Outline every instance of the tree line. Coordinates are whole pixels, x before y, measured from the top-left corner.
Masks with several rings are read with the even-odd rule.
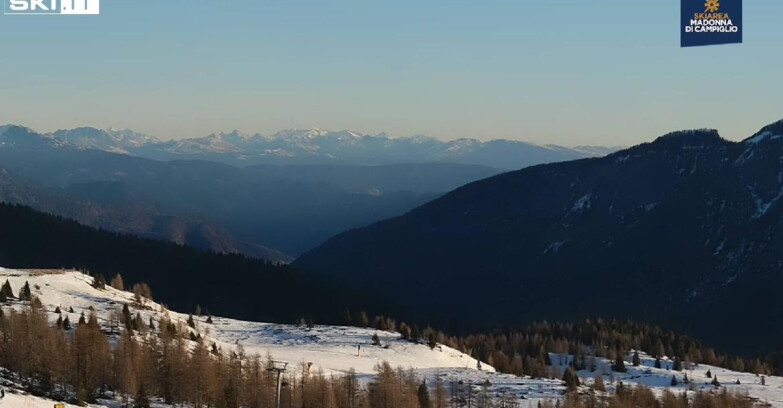
[[[630,350],[641,350],[656,358],[669,357],[671,368],[679,371],[691,364],[705,364],[723,367],[731,370],[765,375],[781,373],[783,365],[771,364],[765,359],[755,358],[749,359],[722,353],[689,336],[664,330],[657,326],[620,319],[586,319],[573,323],[554,322],[538,322],[519,329],[495,333],[482,333],[459,336],[447,334],[428,326],[421,331],[417,325],[403,322],[381,315],[369,318],[364,311],[353,314],[346,310],[341,320],[344,324],[362,327],[373,327],[379,330],[400,331],[402,339],[434,345],[443,344],[461,351],[491,365],[501,372],[517,375],[527,375],[536,378],[552,377],[550,353],[575,356],[569,361],[578,370],[588,369],[596,371],[596,358],[601,357],[615,362],[614,366],[619,367]],[[559,378],[559,372],[553,376]]]
[[[170,320],[165,312],[159,319],[142,320],[139,311],[145,308],[147,285],[133,285],[137,289],[135,303],[123,305],[108,316],[99,318],[92,307],[72,324],[68,315],[75,313],[73,308],[48,310],[38,298],[30,296],[29,282],[16,295],[7,280],[0,289],[5,298],[0,309],[0,363],[17,383],[34,394],[81,405],[104,399],[119,399],[126,407],[149,408],[154,399],[176,406],[227,408],[258,408],[275,407],[277,400],[277,363],[269,355],[247,354],[239,343],[229,351],[208,340],[194,322],[197,318],[206,328],[211,322],[211,317],[190,315],[186,322]],[[384,362],[377,365],[377,373],[369,383],[361,385],[355,371],[328,376],[321,370],[311,370],[311,365],[303,361],[283,372],[279,397],[282,407],[295,408],[447,408],[448,398],[442,380],[436,379],[430,387],[409,369],[395,368]],[[118,289],[123,288],[122,277],[117,274],[109,284]],[[94,279],[93,286],[105,290],[107,281],[99,276]],[[54,324],[50,324],[52,313],[58,316]]]
[[[118,398],[126,407],[149,408],[153,397],[171,405],[224,408],[258,408],[275,407],[277,396],[275,364],[271,356],[248,355],[239,344],[234,350],[222,350],[201,338],[194,341],[181,334],[189,331],[185,324],[162,320],[145,326],[123,325],[119,336],[107,336],[94,311],[86,318],[82,317],[73,329],[48,324],[47,310],[34,298],[28,307],[20,311],[15,308],[0,308],[0,361],[24,387],[36,394],[80,404],[97,402],[99,398]],[[460,405],[460,401],[452,398],[442,380],[437,376],[428,384],[409,369],[395,368],[384,362],[376,367],[377,373],[366,386],[362,386],[354,370],[338,375],[327,375],[319,370],[312,372],[309,364],[303,362],[284,372],[280,396],[281,406],[291,408],[446,408]],[[569,393],[563,401],[539,403],[539,408],[633,407],[638,408],[749,408],[757,405],[746,396],[722,392],[699,392],[691,399],[666,392],[658,399],[645,386],[625,387],[620,383],[615,394]],[[471,406],[476,408],[519,407],[516,401],[494,397],[481,399],[478,395]]]
[[[77,404],[93,403],[102,398],[119,399],[125,407],[150,408],[151,400],[156,399],[171,405],[224,408],[263,408],[277,406],[277,364],[270,356],[250,355],[238,344],[230,350],[224,350],[201,333],[200,327],[209,327],[212,318],[203,319],[199,310],[184,322],[171,320],[164,309],[159,319],[142,320],[141,313],[152,294],[147,285],[135,284],[135,301],[118,308],[101,322],[91,306],[74,324],[68,320],[73,308],[64,313],[59,306],[49,311],[32,293],[29,283],[25,283],[17,297],[7,280],[0,289],[5,300],[0,309],[0,362],[22,386],[36,394]],[[376,366],[376,375],[365,385],[361,385],[355,371],[329,376],[303,361],[283,372],[279,398],[284,408],[442,408],[461,406],[465,401],[457,394],[449,392],[440,376],[428,379],[420,378],[410,369],[394,368],[384,361]],[[754,405],[746,397],[725,393],[713,394],[701,393],[691,400],[666,394],[660,399],[650,398],[644,387],[626,388],[619,384],[615,395],[598,398],[593,394],[571,393],[561,407],[690,407],[721,408],[725,406],[748,407]],[[485,392],[482,399],[478,394],[471,406],[481,408],[518,406],[514,398],[490,396]],[[408,326],[385,317],[377,317],[373,321],[386,331]],[[453,341],[429,327],[422,332],[432,347],[440,340]],[[579,383],[570,366],[564,378],[569,391],[576,391]],[[545,327],[564,336],[570,332],[563,327],[543,324],[537,331],[540,336]],[[109,284],[117,289],[125,288],[122,277],[117,274]],[[99,276],[92,282],[95,288],[106,289],[106,280]],[[57,315],[56,323],[50,324],[52,314]],[[597,382],[594,389],[604,391]],[[463,345],[482,343],[466,341]]]

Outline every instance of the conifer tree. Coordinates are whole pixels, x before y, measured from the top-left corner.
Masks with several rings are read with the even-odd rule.
[[[640,359],[640,357],[638,353],[638,350],[635,350],[633,356],[632,362],[633,366],[638,366],[641,364]]]
[[[25,284],[20,292],[19,299],[23,301],[31,301],[32,299],[32,295],[28,280],[27,282],[26,280]]]
[[[713,379],[711,383],[712,385],[716,387],[720,387],[720,382],[718,380],[717,374]]]
[[[603,377],[601,373],[596,373],[594,378],[594,382],[593,387],[596,391],[605,391],[605,384],[603,380]]]
[[[402,339],[407,341],[410,340],[410,328],[405,322],[401,322],[399,326],[399,331]]]
[[[195,322],[193,318],[193,316],[192,314],[188,316],[187,322],[188,326],[195,329]]]
[[[623,358],[621,353],[618,353],[618,354],[613,365],[612,366],[612,370],[616,372],[626,372],[627,370],[625,366]]]
[[[0,290],[0,296],[2,296],[3,301],[6,301],[7,299],[14,298],[14,296],[10,283],[11,282],[7,279]]]
[[[139,332],[145,331],[147,328],[147,326],[145,326],[141,316],[139,312],[137,312],[137,314],[133,320],[133,330]]]
[[[358,318],[357,325],[359,327],[368,327],[369,325],[369,319],[365,311],[361,311]]]
[[[372,345],[376,346],[380,346],[381,344],[379,337],[377,334],[378,333],[374,333],[372,337]]]
[[[100,326],[98,322],[97,315],[94,311],[90,313],[87,323],[87,325],[91,327],[96,329],[100,329]]]
[[[353,324],[353,320],[349,309],[347,308],[346,308],[343,313],[341,317],[341,324],[345,326],[352,326]]]
[[[709,369],[706,373],[706,377],[708,378],[712,378],[712,374],[710,370]]]
[[[105,289],[106,284],[106,280],[102,274],[98,274],[93,280],[93,284],[92,286],[97,289]]]
[[[562,378],[565,383],[566,387],[568,391],[574,391],[580,384],[579,379],[574,370],[572,366],[568,366]]]
[[[671,386],[677,386],[678,384],[678,380],[677,382],[676,376],[672,375],[672,377],[670,383]]]
[[[682,362],[678,355],[677,357],[676,355],[674,362],[674,364],[673,369],[676,371],[682,371]]]
[[[654,367],[660,369],[661,367],[661,361],[659,357],[656,357],[654,364]]]
[[[446,389],[444,386],[443,379],[438,375],[435,380],[435,386],[433,390],[432,407],[435,408],[448,408],[448,394]]]
[[[133,318],[130,312],[128,304],[127,303],[123,305],[122,314],[122,318],[123,324],[124,324],[127,331],[132,332],[134,328],[133,325]]]
[[[71,330],[72,328],[72,326],[69,318],[67,314],[64,320],[63,319],[62,328],[65,330]]]
[[[420,408],[431,408],[431,403],[429,394],[427,386],[425,381],[422,381],[419,385],[417,389],[417,394]]]
[[[434,331],[432,331],[429,333],[428,340],[428,346],[431,348],[429,349],[433,349],[437,346],[436,335]]]
[[[122,277],[118,272],[111,281],[110,286],[120,291],[124,291],[125,290],[124,283]]]
[[[133,408],[150,408],[150,402],[143,382],[141,382],[138,388],[137,394],[134,399],[134,403]]]
[[[421,334],[417,325],[414,324],[411,329],[410,341],[416,343],[418,342],[421,337]]]

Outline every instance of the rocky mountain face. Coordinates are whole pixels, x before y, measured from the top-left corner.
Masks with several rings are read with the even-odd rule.
[[[777,296],[783,281],[783,121],[771,124],[743,142],[724,141],[714,129],[675,132],[646,143],[602,157],[536,166],[474,182],[400,216],[338,235],[295,261],[294,266],[350,281],[391,300],[404,293],[405,305],[412,310],[427,310],[425,318],[476,327],[500,327],[533,320],[604,316],[633,317],[717,339],[730,349],[751,354],[783,340],[783,301]]]

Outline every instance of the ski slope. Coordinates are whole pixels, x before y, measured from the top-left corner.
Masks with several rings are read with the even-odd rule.
[[[369,381],[378,363],[386,361],[393,366],[413,369],[420,377],[430,380],[439,375],[448,384],[459,383],[477,393],[485,392],[493,397],[508,396],[521,403],[521,407],[535,407],[538,401],[560,398],[565,390],[564,383],[558,379],[536,379],[497,373],[494,368],[482,361],[481,370],[477,369],[477,360],[455,349],[440,345],[432,349],[424,344],[415,344],[401,339],[398,333],[365,328],[318,325],[311,329],[304,326],[243,321],[213,316],[213,324],[206,323],[206,316],[194,316],[196,328],[208,344],[215,343],[225,351],[242,346],[248,355],[272,356],[275,360],[286,361],[296,371],[299,363],[312,363],[314,370],[321,369],[328,374],[341,374],[353,368],[363,382]],[[41,300],[52,324],[57,320],[56,307],[75,324],[82,312],[88,316],[92,305],[101,324],[108,327],[109,317],[127,303],[133,315],[139,312],[146,323],[152,317],[156,324],[163,315],[185,326],[189,315],[167,310],[155,302],[145,300],[143,307],[135,307],[133,294],[108,287],[100,291],[91,286],[92,278],[79,272],[70,271],[13,270],[0,268],[0,284],[8,278],[15,295],[27,281],[34,295]],[[746,393],[752,397],[776,407],[783,407],[783,377],[765,377],[766,385],[761,385],[761,378],[753,374],[736,372],[703,364],[682,372],[667,370],[673,364],[664,357],[662,369],[653,368],[654,359],[640,352],[642,365],[636,368],[627,362],[628,373],[611,373],[609,360],[597,359],[597,372],[602,373],[607,390],[613,392],[619,380],[627,384],[644,384],[659,393],[666,389],[679,393],[688,391],[688,385],[682,383],[683,374],[687,373],[695,389],[710,390],[712,386],[705,373],[709,370],[718,377],[723,387]],[[53,406],[41,405],[37,399],[9,394],[5,401],[0,402],[0,407]],[[560,373],[564,372],[571,357],[551,353],[551,360]],[[592,383],[595,372],[579,371],[585,392]],[[379,335],[382,346],[372,346],[373,334]],[[670,384],[673,374],[681,384],[673,388]],[[10,307],[25,307],[17,302]]]

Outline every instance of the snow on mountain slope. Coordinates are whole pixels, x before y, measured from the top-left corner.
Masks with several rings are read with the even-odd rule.
[[[18,393],[6,392],[6,396],[0,402],[0,408],[52,408],[57,403],[62,403],[51,400],[38,397],[23,393]],[[94,408],[111,408],[104,405],[94,405],[92,404],[87,407]],[[77,405],[63,404],[63,408],[75,408],[80,407]]]
[[[412,368],[420,378],[432,379],[436,376],[443,378],[448,387],[453,384],[464,393],[469,388],[475,397],[484,392],[496,399],[505,398],[522,403],[521,407],[535,407],[537,401],[561,398],[565,388],[559,379],[536,379],[498,373],[486,363],[481,364],[482,370],[477,369],[477,361],[469,356],[446,346],[431,348],[423,344],[414,344],[400,339],[399,333],[363,328],[318,325],[311,329],[303,326],[242,321],[213,316],[213,324],[207,324],[205,316],[195,317],[197,329],[209,344],[214,342],[224,350],[232,350],[240,343],[248,354],[270,355],[276,360],[288,361],[293,367],[306,361],[328,373],[339,374],[354,368],[363,382],[367,382],[375,372],[375,365],[385,360],[395,367]],[[29,281],[34,296],[40,298],[53,324],[59,316],[53,312],[57,306],[73,322],[77,322],[81,313],[88,315],[92,305],[102,326],[107,327],[109,316],[127,303],[133,314],[140,313],[145,322],[152,317],[156,323],[163,314],[186,327],[188,315],[169,311],[148,299],[141,308],[135,304],[133,294],[108,287],[100,291],[91,286],[92,278],[79,272],[64,271],[16,270],[0,268],[0,283],[8,279],[15,294]],[[644,384],[660,394],[666,388],[676,393],[713,390],[712,379],[705,376],[708,370],[719,379],[722,388],[743,393],[776,407],[783,407],[783,377],[765,377],[763,386],[761,377],[753,374],[736,372],[713,366],[699,365],[680,372],[671,370],[673,362],[663,357],[661,369],[654,368],[654,359],[640,352],[642,365],[634,368],[628,361],[626,373],[613,373],[610,369],[612,362],[601,358],[596,360],[597,372],[602,374],[608,391],[613,392],[620,380],[626,384]],[[9,394],[0,406],[40,407],[51,406],[51,401]],[[564,372],[572,356],[549,353],[556,372]],[[578,371],[585,392],[592,385],[595,372]],[[377,332],[383,347],[371,346],[371,337]],[[679,385],[671,387],[671,376],[676,376]],[[686,373],[691,384],[682,384]],[[357,355],[357,345],[361,345],[361,354]],[[17,303],[12,307],[24,307]],[[631,361],[630,353],[625,360]]]
[[[84,149],[97,149],[110,152],[127,154],[129,149],[152,143],[160,142],[154,137],[135,132],[129,129],[100,129],[89,127],[81,127],[73,129],[60,129],[50,134],[53,138],[67,143],[72,146]]]
[[[633,358],[630,353],[625,357],[627,373],[618,373],[610,371],[613,362],[605,359],[598,359],[596,372],[602,372],[607,391],[614,391],[618,381],[628,384],[642,384],[650,388],[659,395],[666,389],[678,395],[684,392],[692,393],[698,391],[708,392],[716,389],[712,384],[713,379],[717,377],[722,389],[741,394],[745,394],[761,402],[777,407],[783,407],[783,377],[763,376],[763,386],[762,377],[751,373],[737,372],[719,367],[701,364],[695,364],[680,371],[673,370],[674,361],[665,357],[661,359],[661,368],[655,368],[655,358],[639,351],[641,363],[639,367],[635,367],[628,363]],[[563,373],[572,357],[563,355],[550,353],[551,360],[558,368]],[[577,373],[587,385],[592,386],[595,373],[584,370]],[[673,375],[676,379],[678,384],[672,387],[671,382]],[[706,376],[708,371],[712,374],[711,379]],[[686,374],[688,378],[688,384],[684,383]]]
[[[310,362],[328,372],[345,372],[352,368],[359,374],[372,374],[377,363],[387,361],[394,366],[421,368],[476,368],[477,360],[458,351],[442,345],[432,350],[424,344],[415,344],[399,339],[399,334],[366,328],[331,326],[319,326],[309,329],[303,326],[241,321],[227,318],[213,317],[213,324],[206,323],[207,316],[194,316],[196,327],[209,343],[214,342],[225,350],[230,350],[240,343],[248,354],[271,355],[277,360],[287,361],[291,363]],[[71,322],[77,322],[82,311],[88,317],[90,305],[94,308],[101,324],[108,327],[108,318],[127,302],[134,316],[138,311],[146,323],[151,316],[156,322],[165,312],[175,322],[186,323],[189,315],[168,311],[155,302],[146,301],[143,308],[135,307],[133,295],[110,287],[99,291],[91,286],[92,278],[79,272],[69,271],[19,271],[0,268],[0,283],[8,279],[16,295],[25,282],[29,282],[34,296],[38,297],[50,313],[49,319],[54,323],[58,317],[53,311],[58,306]],[[384,347],[371,346],[371,338],[377,333]],[[495,371],[490,366],[483,364],[486,371]],[[361,354],[357,357],[357,348],[361,344]]]
[[[85,408],[80,406],[61,402],[35,396],[10,388],[6,388],[6,394],[4,398],[0,400],[0,408],[52,408],[57,404],[62,404],[64,408]],[[89,404],[85,406],[88,408],[123,408],[122,402],[117,400],[102,400],[97,404]],[[166,408],[171,407],[160,402],[152,401],[151,408]]]

